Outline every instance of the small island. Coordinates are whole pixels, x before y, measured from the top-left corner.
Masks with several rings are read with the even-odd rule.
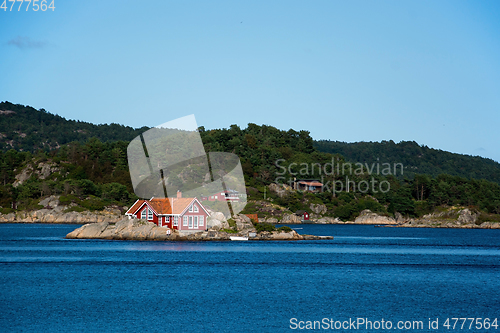
[[[241,239],[256,240],[284,240],[288,241],[303,240],[322,240],[333,239],[332,236],[301,235],[291,228],[286,226],[278,228],[271,224],[265,223],[253,224],[251,220],[247,216],[240,214],[231,219],[224,221],[217,220],[216,215],[210,221],[212,226],[205,231],[189,232],[180,231],[163,226],[159,227],[155,223],[133,218],[125,218],[115,223],[103,222],[86,224],[68,234],[65,238],[72,239],[97,239],[120,240],[139,240],[162,241],[228,241],[235,237]]]

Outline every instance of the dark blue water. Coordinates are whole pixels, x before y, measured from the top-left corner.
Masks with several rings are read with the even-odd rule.
[[[275,332],[294,331],[289,327],[305,327],[308,321],[331,320],[344,322],[365,318],[373,322],[391,321],[393,330],[384,330],[360,326],[358,331],[399,331],[397,322],[422,321],[424,329],[408,329],[412,332],[479,332],[468,321],[463,330],[443,328],[446,318],[459,317],[500,319],[500,230],[411,229],[399,228],[379,228],[371,226],[307,225],[295,226],[299,233],[336,236],[333,241],[267,242],[149,242],[86,240],[67,240],[63,237],[78,226],[72,225],[0,224],[0,332],[11,332]],[[429,319],[439,321],[439,330],[428,329]],[[500,328],[491,327],[485,331],[500,332]]]

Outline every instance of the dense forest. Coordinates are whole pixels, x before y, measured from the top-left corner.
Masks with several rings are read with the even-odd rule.
[[[117,124],[107,124],[95,125],[90,123],[72,120],[68,120],[60,116],[52,114],[43,109],[37,110],[31,107],[7,102],[0,102],[0,150],[5,152],[11,149],[22,151],[26,151],[35,152],[41,149],[46,151],[54,149],[71,142],[86,143],[90,138],[94,137],[104,142],[121,140],[125,141],[129,141],[149,128],[145,127],[137,129]]]
[[[420,216],[445,206],[465,206],[483,214],[500,214],[500,185],[485,175],[490,171],[493,176],[496,165],[489,160],[437,151],[411,143],[385,143],[366,145],[373,148],[373,152],[346,156],[337,152],[324,152],[328,142],[323,142],[323,147],[312,139],[308,131],[282,130],[266,125],[249,124],[244,130],[235,124],[226,129],[199,129],[206,152],[219,151],[236,153],[240,158],[250,200],[262,200],[266,192],[268,199],[293,211],[307,209],[311,203],[324,204],[328,209],[326,214],[348,220],[355,218],[364,208],[383,214],[392,215],[398,212],[407,216]],[[60,195],[60,202],[71,204],[69,210],[98,210],[111,205],[121,207],[129,205],[137,198],[133,192],[129,174],[126,154],[129,140],[148,128],[134,129],[118,125],[97,125],[67,121],[63,118],[22,106],[2,102],[0,110],[17,112],[0,114],[0,129],[8,129],[7,121],[15,127],[17,117],[24,112],[32,112],[30,127],[22,124],[25,137],[18,135],[11,149],[0,152],[0,205],[3,213],[18,209],[38,209],[39,198],[54,194]],[[439,173],[439,168],[425,174],[419,168],[409,175],[406,169],[412,165],[412,157],[419,159],[432,157],[435,165],[445,168],[450,166],[442,161],[449,157],[458,161],[462,158],[472,164],[478,163],[486,174],[474,176],[465,168],[461,172]],[[289,183],[295,179],[317,179],[325,185],[325,191],[316,194],[294,190],[281,197],[269,191],[270,183]],[[56,149],[49,144],[35,147],[27,146],[23,140],[34,132],[43,134],[42,126],[54,126],[56,117],[60,123],[57,134],[49,136],[57,139]],[[87,126],[87,136],[93,133],[93,137],[78,137],[65,138],[65,133],[79,133],[80,126]],[[404,177],[400,177],[399,169],[390,167],[394,161],[404,165]],[[115,138],[104,130],[105,126],[115,126],[118,133]],[[255,208],[253,204],[249,204],[245,212],[252,213]],[[2,131],[3,143],[8,145],[6,135]],[[379,160],[374,160],[376,148],[380,154]],[[365,163],[362,156],[371,156]],[[39,136],[40,142],[49,137]],[[382,167],[373,167],[378,162]],[[406,160],[399,156],[406,154]]]
[[[500,184],[500,163],[493,160],[477,156],[462,155],[422,146],[413,141],[404,141],[397,143],[392,141],[372,142],[362,142],[350,143],[335,141],[322,140],[315,142],[314,146],[320,151],[344,156],[347,160],[356,162],[361,161],[369,163],[397,162],[404,164],[404,175],[398,175],[402,178],[406,177],[413,178],[415,174],[427,174],[435,177],[441,174],[447,174],[455,176],[459,176],[471,179],[484,179],[495,182]]]

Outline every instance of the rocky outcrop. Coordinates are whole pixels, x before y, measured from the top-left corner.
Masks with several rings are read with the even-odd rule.
[[[316,223],[321,224],[338,224],[343,222],[338,218],[326,217],[322,217],[316,221]]]
[[[280,222],[280,223],[285,224],[298,224],[302,223],[302,218],[299,216],[295,214],[285,214]]]
[[[415,227],[438,228],[461,228],[470,229],[474,228],[489,229],[500,229],[500,222],[487,222],[479,223],[478,218],[479,214],[466,208],[451,207],[445,210],[425,215],[421,218],[411,218],[403,220],[400,226],[403,227]]]
[[[477,220],[479,214],[475,213],[472,213],[469,209],[465,208],[466,209],[463,209],[458,212],[459,214],[457,221],[458,223],[463,224],[475,224]]]
[[[237,214],[234,218],[236,225],[238,231],[246,233],[255,232],[255,228],[250,218],[245,215],[241,214]]]
[[[60,203],[57,196],[50,196],[40,201],[39,204],[45,208],[32,211],[23,211],[6,214],[0,214],[0,222],[9,223],[14,223],[18,222],[25,223],[76,223],[74,224],[91,223],[110,222],[114,223],[119,221],[124,217],[119,209],[110,207],[101,211],[89,212],[91,211],[77,212],[73,211],[67,212],[64,211],[71,206],[60,205]]]
[[[229,225],[226,218],[222,212],[211,212],[211,213],[207,221],[207,225],[208,229],[215,230],[215,231],[223,229],[229,228]]]
[[[51,174],[60,170],[55,163],[48,161],[50,162],[40,162],[35,170],[31,164],[28,164],[20,173],[15,176],[15,180],[12,187],[16,187],[22,184],[32,176],[32,174],[35,174],[37,178],[43,180],[49,177]]]
[[[316,214],[324,214],[327,212],[327,208],[326,205],[322,204],[315,204],[311,203],[309,207],[310,207],[311,211]]]
[[[179,236],[175,230],[171,230],[165,227],[157,227],[154,223],[141,220],[124,218],[115,224],[113,224],[106,222],[86,224],[68,234],[65,238],[72,239],[105,239],[128,240],[163,240],[174,239]]]
[[[354,223],[359,224],[373,224],[380,225],[391,224],[395,224],[397,223],[395,219],[390,217],[384,216],[379,215],[370,211],[370,210],[366,209],[361,212],[359,216],[355,219]]]
[[[281,184],[271,183],[269,186],[270,191],[275,193],[281,198],[286,196],[293,191],[291,187],[285,184]]]

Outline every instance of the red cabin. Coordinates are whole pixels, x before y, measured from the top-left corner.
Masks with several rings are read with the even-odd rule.
[[[207,229],[207,219],[210,214],[203,205],[199,202],[197,198],[182,198],[180,192],[178,192],[177,198],[152,198],[149,200],[137,200],[125,214],[131,218],[136,218],[146,220],[154,223],[159,226],[166,226],[172,229],[183,230],[198,230],[203,231]]]

